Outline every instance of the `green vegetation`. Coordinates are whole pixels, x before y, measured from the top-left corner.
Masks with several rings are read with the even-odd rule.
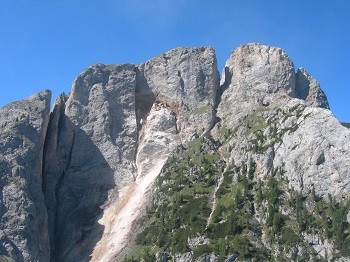
[[[66,102],[68,98],[68,96],[65,92],[61,92],[59,95],[60,100],[64,102]]]
[[[350,128],[350,123],[341,122],[341,124],[345,127]]]
[[[199,115],[207,112],[211,109],[210,108],[209,106],[205,106],[198,108],[192,111],[193,116],[194,115]]]
[[[214,191],[218,176],[223,168],[224,163],[216,152],[216,147],[204,138],[199,138],[188,143],[188,147],[180,154],[169,158],[163,169],[162,175],[158,178],[157,182],[158,194],[149,205],[147,209],[148,215],[149,226],[143,229],[136,237],[136,244],[145,247],[154,247],[174,253],[182,253],[190,251],[187,242],[189,237],[202,234],[206,231],[207,224],[211,211],[210,196]],[[213,248],[212,246],[204,246],[195,250],[197,255],[206,250]]]
[[[0,262],[6,262],[13,261],[11,259],[1,254],[0,255]]]
[[[11,178],[10,183],[14,184],[16,187],[21,188],[26,184],[26,180],[25,179],[18,176],[15,176]]]
[[[246,126],[246,130],[244,134],[248,140],[251,147],[247,149],[247,150],[257,154],[264,154],[268,148],[272,146],[276,143],[282,143],[282,139],[285,134],[289,134],[295,132],[299,127],[299,125],[295,119],[302,118],[303,109],[301,105],[297,105],[283,111],[283,110],[278,108],[269,114],[265,114],[265,112],[271,110],[268,108],[260,108],[256,110],[250,115],[249,115],[243,120]],[[288,127],[285,127],[284,124],[291,116],[295,120],[291,122]],[[305,119],[307,116],[304,116]]]
[[[232,130],[228,128],[224,127],[223,127],[219,129],[220,139],[222,141],[226,141],[234,136],[237,131],[237,128],[236,130]]]
[[[268,124],[265,121],[265,119],[263,113],[264,112],[270,110],[267,108],[259,108],[250,115],[246,120],[248,130],[245,134],[246,138],[247,137],[251,134],[256,132],[262,130],[267,127]]]
[[[237,261],[251,260],[256,261],[289,261],[294,260],[313,261],[324,261],[310,243],[315,235],[322,243],[327,239],[334,245],[332,257],[350,256],[350,227],[346,217],[350,209],[350,202],[346,200],[339,202],[331,197],[326,198],[317,195],[314,188],[306,195],[290,188],[282,167],[272,168],[268,176],[261,180],[256,173],[257,164],[252,157],[238,164],[225,162],[219,152],[217,145],[208,139],[202,137],[188,143],[185,147],[178,148],[178,153],[169,158],[156,182],[156,191],[147,208],[147,216],[143,222],[136,239],[135,252],[126,256],[125,261],[153,261],[156,252],[162,252],[172,256],[176,253],[191,252],[193,259],[210,254],[215,254],[220,262],[233,256],[237,257]],[[268,119],[263,121],[260,115],[264,110],[254,113],[254,117],[247,122],[248,133],[246,138],[253,142],[252,153],[260,154],[266,151],[265,143],[268,138],[263,135],[267,125],[271,128],[269,140],[274,136],[277,143],[284,132],[293,132],[299,127],[295,124],[281,131]],[[239,129],[219,128],[220,141],[233,138]],[[289,110],[288,114],[302,116],[302,110],[298,107]],[[190,241],[199,236],[207,241],[195,245]],[[296,249],[303,250],[302,256],[295,253]]]
[[[64,98],[67,96],[65,92],[64,91],[60,93],[59,96],[59,97]]]

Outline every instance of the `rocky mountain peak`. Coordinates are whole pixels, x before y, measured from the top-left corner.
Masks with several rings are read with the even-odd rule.
[[[191,209],[202,214],[198,221],[193,215],[191,224],[200,221],[201,233],[208,236],[194,235],[170,243],[185,243],[182,248],[171,247],[172,256],[180,261],[192,258],[199,245],[220,245],[209,239],[217,219],[221,201],[219,195],[224,195],[228,202],[240,202],[237,187],[248,171],[250,184],[241,196],[249,201],[251,216],[256,185],[276,185],[275,178],[279,177],[287,200],[296,192],[306,195],[314,190],[320,199],[329,196],[340,199],[348,196],[350,191],[349,161],[350,155],[349,130],[341,125],[329,110],[327,99],[318,82],[302,68],[295,73],[293,62],[281,48],[252,43],[237,47],[226,62],[221,83],[215,53],[212,47],[184,48],[173,49],[138,65],[126,64],[115,65],[95,64],[83,71],[75,80],[69,95],[62,94],[56,99],[50,114],[50,91],[44,91],[22,101],[9,104],[0,110],[0,157],[2,198],[0,198],[0,250],[4,256],[20,261],[111,261],[121,258],[133,244],[138,221],[146,212],[145,208],[150,202],[153,207],[163,201],[175,201],[181,211],[192,197],[202,203]],[[174,210],[169,214],[156,213],[149,224],[158,223],[160,218],[172,221],[172,227],[182,221]],[[215,251],[199,261],[216,261]],[[167,233],[169,237],[179,237],[174,228]],[[255,218],[260,223],[268,219],[261,215]],[[188,249],[192,250],[183,256],[178,252]],[[272,255],[279,248],[269,247]],[[323,247],[330,251],[333,245]]]
[[[295,79],[294,64],[285,52],[281,48],[268,46],[257,43],[251,43],[249,44],[242,45],[232,52],[230,57],[227,61],[225,67],[225,80],[236,86],[238,92],[250,92],[249,88],[257,92],[272,93],[283,92],[293,97],[295,93]],[[230,75],[226,77],[226,72]]]
[[[302,68],[295,73],[294,65],[290,58],[281,48],[263,45],[258,43],[252,43],[239,46],[236,50],[231,52],[231,56],[227,61],[222,74],[223,76],[221,83],[223,90],[230,89],[223,93],[222,99],[223,103],[220,104],[219,110],[232,112],[235,122],[248,111],[274,103],[279,97],[287,95],[289,97],[302,99],[307,105],[316,107],[329,108],[328,102],[326,96],[320,87],[319,83]]]
[[[223,73],[222,85],[224,90],[218,109],[218,116],[222,118],[229,117],[229,121],[233,123],[236,122],[247,113],[259,107],[269,105],[277,97],[283,95],[287,95],[291,97],[295,97],[296,80],[293,62],[281,48],[267,46],[256,43],[252,43],[239,46],[236,50],[232,51],[229,59],[227,61]],[[222,116],[220,112],[224,112]],[[226,112],[230,112],[229,116]]]
[[[321,163],[327,165],[326,169],[320,166],[314,167],[315,163],[305,162],[305,159],[310,159],[314,154],[319,155],[321,144],[331,144],[336,143],[338,147],[348,146],[345,140],[348,135],[348,130],[342,128],[339,123],[329,111],[325,110],[329,108],[327,99],[318,82],[309,75],[304,69],[299,69],[296,74],[291,60],[281,48],[273,47],[253,43],[240,46],[232,53],[225,66],[225,79],[222,83],[223,94],[217,111],[217,115],[221,121],[217,125],[212,132],[214,137],[218,137],[218,129],[234,127],[240,135],[240,142],[232,140],[232,144],[229,148],[231,152],[231,161],[240,162],[252,158],[256,158],[261,169],[258,173],[267,175],[272,167],[280,166],[288,166],[288,170],[294,170],[289,178],[292,182],[291,186],[300,190],[314,186],[318,188],[320,194],[329,194],[336,195],[343,194],[338,190],[347,184],[348,179],[345,170],[339,171],[345,166],[337,164],[331,159],[329,164]],[[322,131],[312,130],[308,123],[315,122],[333,123],[336,127],[329,129],[323,126]],[[323,186],[325,181],[334,184],[333,178],[343,176],[339,174],[345,175],[342,185],[338,189]],[[251,152],[251,143],[261,143],[263,151]],[[328,145],[320,151],[327,155],[326,160],[332,158]],[[329,142],[334,140],[333,129],[339,129],[343,135],[337,136],[337,142]],[[282,140],[276,144],[275,127],[279,130]],[[335,171],[337,175],[328,177],[329,169]],[[348,152],[338,158],[345,160]],[[312,171],[312,179],[306,179]],[[283,151],[288,143],[289,145],[287,151]],[[315,177],[323,177],[322,182]],[[286,134],[282,131],[290,129]],[[311,144],[316,145],[311,150]],[[300,147],[296,145],[305,145]]]

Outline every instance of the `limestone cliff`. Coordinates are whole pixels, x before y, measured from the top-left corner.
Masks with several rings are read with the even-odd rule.
[[[129,232],[118,227],[121,219],[127,220],[143,206],[137,203],[122,218],[117,219],[118,213],[122,213],[126,207],[120,205],[121,199],[132,196],[136,191],[140,202],[144,198],[148,187],[155,178],[154,169],[160,167],[178,144],[189,139],[193,134],[208,131],[213,122],[213,116],[215,100],[215,92],[219,85],[219,80],[214,51],[210,48],[177,48],[138,66],[130,65],[93,65],[80,74],[74,82],[69,97],[61,97],[56,101],[52,114],[45,148],[44,191],[49,217],[49,228],[51,243],[51,259],[61,261],[84,261],[90,258],[97,261],[107,259],[124,248]],[[117,237],[122,243],[115,244]],[[102,242],[96,243],[100,238]]]
[[[148,101],[156,100],[166,105],[176,114],[177,120],[177,128],[181,137],[185,140],[195,133],[200,135],[204,132],[209,130],[213,124],[214,118],[214,111],[216,104],[216,96],[219,86],[219,74],[217,68],[217,63],[215,53],[212,48],[204,47],[199,48],[180,48],[171,50],[144,63],[138,66],[139,72],[138,83],[136,93],[138,99],[143,106],[148,106],[144,102],[147,98]],[[140,115],[142,116],[142,106]]]
[[[24,100],[12,103],[0,109],[0,170],[1,174],[0,187],[1,192],[0,197],[0,251],[2,255],[9,257],[15,261],[48,261],[50,256],[49,241],[49,237],[47,227],[47,214],[44,202],[44,195],[41,189],[42,185],[42,161],[44,141],[49,118],[51,91],[42,91]]]
[[[103,233],[103,226],[97,223],[97,219],[102,213],[101,206],[114,197],[113,189],[118,185],[126,185],[132,181],[135,173],[134,161],[137,136],[135,109],[135,73],[134,66],[130,65],[113,66],[96,64],[90,67],[77,77],[73,84],[72,90],[69,97],[61,97],[56,100],[52,114],[45,146],[44,187],[45,200],[48,211],[51,246],[51,260],[68,261],[87,259],[97,241]]]
[[[127,253],[126,261],[132,261],[133,249],[144,247],[139,259],[156,259],[160,261],[218,261],[293,261],[300,259],[327,261],[331,260],[342,261],[350,256],[349,220],[350,214],[349,196],[350,190],[349,161],[350,157],[349,130],[341,125],[330,112],[327,99],[317,82],[302,68],[296,73],[292,62],[282,49],[254,43],[241,46],[231,53],[224,70],[218,97],[215,125],[208,134],[184,145],[166,163],[157,180],[153,195],[131,251]]]
[[[328,100],[317,82],[303,69],[299,69],[296,75],[292,62],[282,49],[258,44],[249,44],[241,46],[232,53],[225,67],[223,83],[224,91],[218,109],[217,116],[222,120],[217,124],[217,128],[223,127],[235,130],[238,134],[230,139],[226,139],[224,148],[231,155],[230,160],[238,163],[252,158],[258,160],[259,176],[266,177],[272,167],[275,169],[283,167],[292,187],[302,190],[310,190],[314,186],[321,195],[348,195],[350,191],[349,160],[350,145],[347,141],[350,134],[349,130],[341,126],[328,109]]]
[[[193,181],[213,186],[207,199],[203,192],[197,198],[208,203],[202,223],[207,231],[219,205],[216,200],[221,184],[225,183],[224,170],[229,171],[235,166],[244,169],[242,163],[256,163],[254,183],[267,183],[269,177],[278,174],[286,179],[289,188],[305,194],[315,190],[319,197],[334,196],[338,199],[349,197],[350,188],[350,158],[349,129],[342,126],[329,110],[328,101],[318,82],[302,68],[296,72],[293,63],[282,49],[254,43],[241,46],[231,53],[224,69],[221,84],[214,50],[210,47],[188,48],[176,48],[138,65],[125,64],[119,65],[93,64],[76,78],[69,95],[62,94],[55,101],[49,117],[50,92],[44,91],[22,101],[10,104],[0,110],[0,162],[2,194],[0,200],[0,250],[3,255],[17,261],[107,261],[120,260],[132,247],[137,227],[135,223],[145,212],[146,206],[152,197],[155,182],[162,169],[162,176],[170,175],[162,168],[175,152],[190,164],[179,169],[185,175],[183,180],[199,175]],[[203,236],[189,236],[188,250],[195,250],[199,239],[208,246],[211,242]],[[198,139],[208,139],[191,157],[183,153]],[[182,254],[174,252],[173,257],[181,261],[192,258],[192,253]],[[215,252],[207,255],[204,261],[216,261]],[[173,178],[163,179],[163,185],[171,184]],[[186,186],[178,182],[179,191]],[[163,191],[161,199],[167,199]]]

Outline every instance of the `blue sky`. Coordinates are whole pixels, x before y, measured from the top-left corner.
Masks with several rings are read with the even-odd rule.
[[[346,0],[297,0],[291,1],[269,0],[148,0],[118,0],[2,0],[0,7],[0,63],[0,107],[12,101],[19,100],[43,89],[51,89],[55,98],[61,92],[69,92],[74,78],[89,65],[96,62],[117,64],[126,62],[138,64],[172,48],[180,46],[212,46],[216,50],[220,73],[232,50],[246,42],[258,42],[283,48],[294,62],[296,68],[303,67],[320,82],[328,97],[332,111],[339,120],[350,123],[350,111],[349,106],[350,90],[348,80],[350,73],[350,1]]]

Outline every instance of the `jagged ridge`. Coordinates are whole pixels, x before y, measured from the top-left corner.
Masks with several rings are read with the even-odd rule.
[[[350,152],[347,140],[349,133],[328,111],[319,107],[328,108],[328,102],[318,83],[301,68],[295,75],[293,64],[283,50],[258,44],[248,44],[240,47],[232,53],[225,67],[221,88],[214,49],[205,47],[173,49],[140,65],[109,65],[97,64],[90,67],[77,77],[68,97],[62,96],[56,100],[51,116],[45,143],[43,173],[43,190],[48,217],[51,252],[51,260],[79,261],[92,260],[108,260],[124,248],[127,242],[131,224],[127,223],[124,231],[118,225],[130,213],[122,213],[129,208],[135,219],[148,197],[148,192],[162,165],[178,145],[184,144],[196,137],[204,135],[218,144],[220,152],[226,152],[225,161],[238,163],[251,157],[257,164],[257,178],[264,180],[272,168],[285,166],[290,185],[295,185],[304,192],[309,192],[315,176],[321,177],[314,186],[321,195],[330,193],[337,196],[344,196],[348,194],[349,167],[346,161]],[[21,256],[10,252],[8,247],[2,246],[1,251],[17,260],[21,260]],[[219,141],[220,133],[226,134],[228,141]],[[303,149],[302,144],[307,144],[309,149],[306,155]],[[328,183],[335,183],[336,188],[324,187]],[[120,244],[112,246],[116,237],[119,237]],[[301,164],[305,157],[311,157],[307,164]],[[293,164],[294,159],[298,159],[297,170]],[[332,138],[331,132],[337,132],[336,138]],[[321,147],[311,141],[320,141]],[[141,201],[134,202],[136,194]],[[286,155],[290,156],[289,161],[284,161]],[[229,139],[234,132],[236,139]],[[18,241],[15,246],[24,247]],[[316,135],[322,129],[322,136]],[[278,138],[272,136],[277,132]]]

